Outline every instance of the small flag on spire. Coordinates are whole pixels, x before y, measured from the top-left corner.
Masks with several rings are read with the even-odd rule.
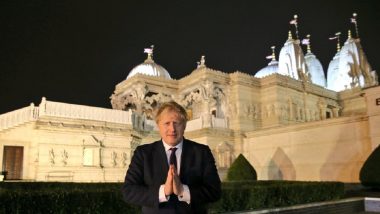
[[[303,45],[309,45],[310,44],[310,40],[308,39],[303,39],[302,42]]]
[[[289,23],[293,25],[296,25],[297,23],[297,19],[294,19],[289,22]]]
[[[338,38],[337,36],[333,37],[329,37],[329,40],[334,40]]]
[[[144,53],[152,54],[153,53],[153,49],[151,48],[145,48],[144,51]]]

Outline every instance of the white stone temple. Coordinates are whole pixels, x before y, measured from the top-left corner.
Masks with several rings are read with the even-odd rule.
[[[371,67],[360,44],[360,38],[353,38],[349,32],[346,41],[341,49],[339,42],[337,52],[329,64],[326,79],[323,67],[315,55],[311,52],[310,35],[308,39],[307,50],[305,55],[300,40],[294,38],[289,31],[288,37],[280,51],[277,62],[274,46],[270,64],[253,75],[238,71],[231,73],[220,71],[207,67],[205,57],[202,56],[197,68],[181,79],[172,79],[168,71],[153,60],[153,47],[146,50],[148,59],[131,70],[125,80],[117,84],[111,98],[112,109],[102,108],[51,101],[43,97],[39,106],[32,105],[0,115],[0,160],[3,171],[7,171],[6,179],[18,179],[34,181],[113,182],[123,181],[133,152],[138,145],[152,142],[160,138],[153,119],[155,111],[164,101],[175,100],[186,108],[190,117],[185,133],[186,138],[209,145],[215,157],[220,175],[223,179],[227,169],[239,154],[243,154],[257,171],[259,180],[294,180],[358,182],[360,170],[365,160],[380,143],[380,89],[376,72]]]

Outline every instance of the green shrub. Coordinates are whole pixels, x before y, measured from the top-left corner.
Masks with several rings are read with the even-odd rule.
[[[122,184],[118,183],[65,183],[43,182],[5,182],[0,184],[0,199],[2,206],[0,206],[0,213],[85,213],[140,213],[141,211],[140,207],[130,205],[125,203],[122,198],[121,189]]]
[[[233,181],[252,180],[257,180],[257,175],[255,170],[251,164],[248,161],[241,153],[237,158],[232,164],[230,168],[228,169],[226,181]]]
[[[343,198],[344,192],[344,184],[339,182],[311,182],[289,181],[246,181],[242,182],[239,182],[224,182],[222,185],[222,198],[217,202],[211,205],[210,210],[211,213],[219,213],[241,211],[249,210],[266,209],[277,207],[281,207],[314,202],[319,202]]]
[[[380,146],[378,146],[370,155],[365,162],[361,169],[360,174],[360,180],[362,184],[362,185],[378,189],[380,189]]]
[[[122,183],[64,183],[42,182],[2,182],[0,185],[0,213],[31,213],[74,213],[78,214],[83,213],[126,213],[130,214],[137,213],[141,213],[141,208],[127,204],[123,201],[121,191]],[[343,183],[335,182],[308,182],[286,181],[234,181],[234,182],[222,182],[222,198],[216,203],[210,205],[210,213],[216,213],[227,212],[279,207],[284,206],[337,199],[343,196],[344,188]]]

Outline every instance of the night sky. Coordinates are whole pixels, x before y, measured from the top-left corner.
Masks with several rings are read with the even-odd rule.
[[[373,69],[379,72],[380,68],[380,4],[377,0],[365,1],[361,0],[317,1],[265,1],[243,0],[198,1],[186,0],[134,0],[114,1],[76,0],[70,1],[48,0],[1,0],[0,8],[0,114],[28,106],[32,101],[38,106],[43,95],[49,100],[69,103],[111,108],[109,97],[113,92],[116,84],[124,80],[131,69],[146,59],[143,50],[154,44],[154,61],[166,68],[175,80],[191,73],[202,55],[206,55],[206,65],[210,68],[227,72],[239,71],[254,74],[269,62],[265,57],[271,54],[270,46],[275,45],[277,57],[287,38],[288,32],[295,29],[289,23],[294,14],[298,14],[299,32],[301,39],[310,33],[312,51],[321,62],[326,72],[329,63],[336,52],[336,42],[328,40],[338,31],[342,33],[341,44],[346,41],[348,29],[354,30],[354,25],[349,22],[353,12],[359,14],[357,19],[362,46]]]

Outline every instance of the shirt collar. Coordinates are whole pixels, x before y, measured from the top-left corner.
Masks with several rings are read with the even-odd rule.
[[[163,139],[162,141],[166,152],[167,151],[172,148],[173,148],[173,146],[171,146],[165,143]],[[183,144],[183,139],[179,142],[181,143],[179,143],[175,146],[174,147],[178,149],[181,150],[182,150]]]

